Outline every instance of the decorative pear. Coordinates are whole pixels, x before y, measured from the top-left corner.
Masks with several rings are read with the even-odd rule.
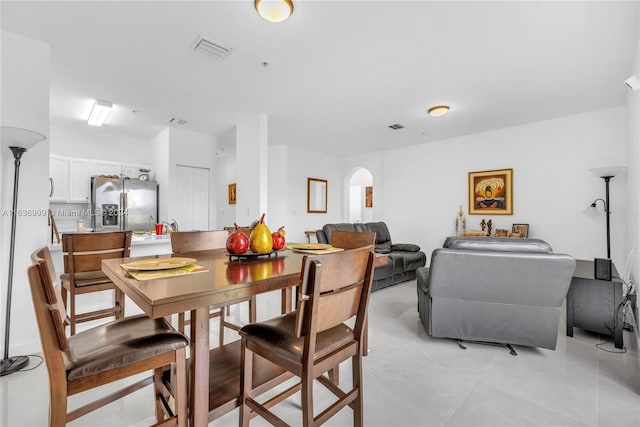
[[[265,213],[263,213],[259,222],[255,226],[252,231],[249,238],[249,242],[250,250],[254,253],[260,254],[267,253],[271,253],[273,246],[273,241],[271,233],[269,229],[264,222]]]

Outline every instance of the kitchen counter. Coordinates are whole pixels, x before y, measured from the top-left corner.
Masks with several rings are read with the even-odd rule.
[[[152,235],[143,235],[133,234],[132,236],[131,251],[130,256],[148,256],[166,254],[172,254],[170,235],[168,234],[160,236]],[[64,271],[63,266],[62,243],[50,243],[48,246],[50,250],[56,271],[60,273]]]
[[[159,236],[153,235],[144,235],[132,234],[132,253],[134,246],[147,245],[153,245],[170,244],[170,235],[168,234],[163,235]],[[56,251],[61,251],[62,243],[49,243],[48,246],[51,252]],[[165,253],[171,253],[170,249]],[[59,235],[62,236],[63,232]]]

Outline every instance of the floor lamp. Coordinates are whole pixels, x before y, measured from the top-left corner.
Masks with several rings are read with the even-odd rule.
[[[609,181],[626,168],[623,166],[612,166],[610,167],[603,167],[591,169],[591,171],[600,177],[604,180],[606,193],[605,194],[604,208],[606,215],[606,232],[607,254],[607,259],[611,259],[610,227],[610,213],[609,190]],[[602,200],[597,198],[592,205],[594,207],[597,200]]]
[[[11,216],[11,226],[9,259],[6,306],[5,334],[4,341],[4,353],[0,368],[0,376],[11,374],[23,368],[29,361],[28,356],[17,356],[9,357],[9,345],[12,291],[14,258],[17,210],[17,205],[20,162],[22,155],[30,148],[39,142],[45,139],[45,136],[39,133],[25,129],[13,127],[8,127],[2,126],[1,130],[2,148],[8,147],[13,154],[15,171],[14,172],[13,201]]]

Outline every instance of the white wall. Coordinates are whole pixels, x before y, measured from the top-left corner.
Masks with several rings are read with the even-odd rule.
[[[595,198],[604,198],[604,182],[589,170],[605,161],[611,164],[625,164],[625,109],[620,107],[586,113],[553,120],[387,151],[383,152],[381,171],[375,169],[377,155],[350,158],[345,167],[366,166],[374,175],[375,204],[382,203],[383,213],[377,218],[387,221],[394,242],[412,242],[420,245],[427,254],[441,245],[445,237],[454,233],[454,222],[459,204],[464,206],[468,229],[478,229],[481,218],[493,220],[494,228],[510,228],[513,223],[530,223],[530,238],[541,238],[549,242],[555,251],[568,253],[577,258],[606,257],[606,240],[605,217],[600,204],[597,210],[588,207]],[[514,191],[514,214],[509,216],[468,215],[468,172],[513,167]],[[623,264],[626,251],[626,174],[611,180],[611,198],[612,256],[617,265]]]
[[[286,237],[288,242],[306,242],[306,237],[303,231],[320,229],[326,223],[342,222],[343,201],[343,177],[340,170],[341,161],[338,157],[294,147],[287,147],[286,159],[278,159],[276,164],[270,162],[269,168],[280,167],[286,168],[286,183],[282,183],[276,188],[272,188],[269,197],[271,207],[272,200],[286,200],[286,217],[271,226],[275,229],[285,224],[287,233]],[[307,177],[325,179],[328,183],[327,213],[307,213]],[[274,156],[269,156],[272,161]],[[270,173],[270,177],[275,175]],[[279,182],[283,182],[281,177]]]
[[[239,225],[246,226],[259,219],[268,209],[268,140],[267,117],[263,114],[255,114],[236,125],[236,168],[238,172],[236,176],[236,220]]]
[[[170,188],[168,184],[170,177],[170,150],[169,146],[170,142],[170,128],[167,127],[155,135],[151,139],[149,144],[152,150],[152,162],[155,178],[159,185],[159,197],[158,216],[160,221],[167,221],[171,219],[169,216],[169,202]]]
[[[51,126],[50,153],[65,156],[126,163],[152,164],[154,155],[151,142],[147,139],[132,137],[111,133],[100,127],[90,126],[83,123],[76,128],[57,126]]]
[[[294,227],[289,225],[288,215],[290,202],[288,192],[289,172],[287,167],[289,154],[289,148],[285,146],[268,146],[268,162],[269,166],[268,173],[268,210],[266,220],[268,226],[272,232],[277,231],[281,226],[285,226],[286,240],[293,241],[303,242],[300,237],[293,239],[295,234]]]
[[[173,218],[180,224],[180,220],[176,213],[179,188],[175,179],[177,165],[204,168],[210,170],[209,225],[209,229],[216,228],[215,216],[216,206],[214,191],[215,187],[215,153],[217,146],[217,140],[215,136],[174,128],[169,128],[168,180],[164,182],[159,181],[160,189],[160,197],[168,202],[167,215],[163,220],[169,220]]]
[[[629,90],[626,95],[627,121],[627,135],[626,146],[627,168],[627,240],[626,253],[630,253],[635,248],[634,254],[631,260],[631,279],[636,285],[636,295],[640,294],[637,290],[640,279],[640,183],[640,93]],[[640,76],[640,39],[634,56],[633,67],[629,75]],[[637,326],[635,329],[637,338],[640,347],[640,333]],[[624,268],[624,264],[618,264],[620,269]],[[636,326],[640,320],[636,318]],[[640,301],[636,302],[640,308]],[[640,312],[636,308],[636,313]]]
[[[48,45],[3,30],[1,34],[1,109],[0,122],[1,126],[21,127],[41,133],[49,138],[49,96],[50,50]],[[25,269],[30,265],[30,253],[47,244],[47,214],[32,216],[17,216],[15,254],[13,282],[9,355],[20,355],[40,351],[35,316]],[[46,139],[24,153],[21,161],[18,200],[18,211],[32,209],[46,213],[48,206],[48,169],[49,140]],[[5,325],[8,267],[11,221],[10,215],[1,215],[0,273],[2,348],[4,353]],[[2,211],[12,209],[14,165],[13,156],[9,149],[3,147],[0,153],[2,182],[0,186]]]
[[[218,138],[218,147],[215,164],[215,186],[216,208],[216,222],[217,228],[222,228],[226,226],[232,226],[236,221],[236,204],[228,204],[228,185],[236,182],[236,127]],[[237,224],[240,226],[247,226],[251,224]]]

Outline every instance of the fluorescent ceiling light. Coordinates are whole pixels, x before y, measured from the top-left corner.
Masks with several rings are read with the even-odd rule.
[[[293,12],[294,7],[292,1],[293,0],[254,0],[254,6],[258,13],[265,19],[271,22],[281,22],[287,19]]]
[[[102,126],[105,121],[113,108],[113,104],[110,102],[102,100],[96,100],[88,119],[88,124],[94,126]]]
[[[438,105],[440,106],[435,106],[429,109],[428,111],[428,115],[432,117],[437,118],[441,117],[447,114],[449,110],[449,106],[445,105]]]

